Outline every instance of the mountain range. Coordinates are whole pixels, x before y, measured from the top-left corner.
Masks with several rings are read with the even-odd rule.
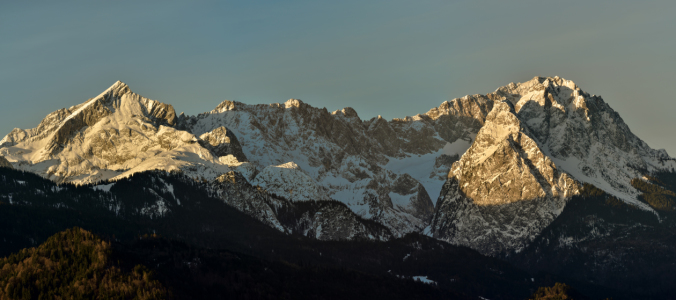
[[[123,181],[148,172],[179,174],[210,196],[285,234],[321,240],[361,240],[388,241],[416,233],[506,260],[529,271],[557,270],[552,273],[619,289],[634,278],[631,272],[643,268],[632,258],[649,249],[655,250],[654,259],[673,264],[658,274],[664,278],[676,261],[668,250],[675,245],[673,215],[676,205],[675,159],[662,150],[654,150],[632,132],[619,115],[599,96],[585,93],[574,82],[557,77],[536,77],[526,82],[509,84],[485,95],[472,95],[447,101],[423,114],[388,120],[378,117],[364,120],[350,107],[331,112],[294,99],[282,103],[253,105],[225,100],[213,110],[194,116],[176,113],[171,105],[144,98],[119,81],[97,96],[86,102],[48,114],[35,129],[14,129],[0,141],[0,166],[35,173],[58,184],[74,184],[107,194]],[[104,202],[109,211],[151,219],[164,218],[191,200],[177,198],[176,186],[158,178],[149,200],[142,204],[121,204],[120,199]],[[630,290],[648,295],[671,290],[664,283]],[[583,273],[566,266],[583,267],[600,255],[608,258]],[[20,204],[15,195],[5,191],[0,200]],[[630,237],[643,229],[654,233],[650,239]],[[606,274],[618,269],[626,275],[620,279]],[[542,261],[560,259],[559,265]],[[566,253],[578,253],[562,260]],[[618,246],[618,240],[631,241]]]

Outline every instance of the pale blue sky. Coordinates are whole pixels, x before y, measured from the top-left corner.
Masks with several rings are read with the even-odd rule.
[[[676,68],[676,1],[383,1],[255,1],[221,2],[88,1],[72,2],[0,1],[0,137],[15,127],[32,128],[49,112],[83,102],[120,80],[130,85],[132,90],[146,97],[174,105],[176,111],[191,114],[209,111],[224,99],[253,103],[283,102],[290,98],[298,98],[309,104],[334,110],[349,106],[355,108],[363,119],[381,115],[387,119],[423,113],[447,100],[468,94],[487,93],[510,82],[523,82],[535,76],[560,76],[575,81],[584,91],[601,95],[624,119],[634,132],[655,148],[665,148],[676,157],[676,102],[671,91]]]

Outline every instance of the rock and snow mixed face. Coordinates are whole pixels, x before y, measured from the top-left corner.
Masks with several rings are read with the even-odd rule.
[[[629,184],[632,179],[657,170],[673,170],[675,161],[662,150],[654,150],[632,133],[620,117],[601,98],[584,93],[571,81],[558,78],[537,78],[521,84],[512,84],[498,89],[489,97],[504,99],[495,103],[473,144],[453,166],[438,202],[430,231],[435,237],[474,248],[486,254],[495,254],[500,252],[519,251],[560,214],[568,198],[579,193],[582,182],[588,182],[637,207],[654,212],[652,208],[636,199],[638,192]]]
[[[674,170],[676,163],[664,150],[654,150],[633,134],[619,116],[600,98],[581,91],[573,82],[558,78],[536,78],[524,83],[506,85],[487,95],[472,95],[445,102],[424,114],[388,121],[380,117],[362,121],[352,108],[329,112],[294,99],[282,104],[254,105],[225,101],[212,111],[194,116],[176,116],[171,106],[133,94],[125,84],[118,82],[98,96],[79,105],[49,114],[35,129],[15,129],[0,141],[0,152],[15,168],[35,172],[58,182],[86,183],[119,178],[147,170],[179,170],[193,177],[213,179],[234,170],[259,188],[295,201],[334,199],[345,204],[359,216],[380,222],[396,235],[425,229],[433,219],[430,231],[439,238],[476,248],[486,253],[518,250],[560,213],[569,197],[577,193],[581,182],[588,182],[629,203],[647,210],[653,209],[636,200],[637,191],[629,184],[632,179],[656,170]],[[234,206],[253,212],[259,209],[243,202]],[[265,212],[274,212],[274,204],[267,204]]]
[[[555,165],[542,151],[530,132],[518,118],[512,104],[506,100],[495,104],[469,150],[453,165],[438,204],[434,219],[431,226],[431,232],[434,237],[458,244],[469,246],[487,254],[494,254],[505,251],[520,250],[560,214],[565,205],[565,199],[579,192],[580,184],[567,174],[558,170]]]
[[[319,185],[316,181],[302,170],[299,166],[292,162],[288,162],[277,166],[267,166],[261,172],[257,174],[252,183],[261,187],[272,193],[283,197],[287,199],[292,199],[296,201],[319,200],[329,200],[330,198],[323,187]]]
[[[330,113],[326,109],[314,108],[294,98],[282,104],[254,105],[228,101],[222,103],[213,111],[193,117],[180,117],[178,126],[199,136],[221,126],[227,127],[239,140],[245,155],[261,171],[251,182],[292,200],[333,199],[343,202],[362,217],[382,222],[397,235],[421,230],[428,224],[434,209],[432,200],[438,196],[452,162],[469,147],[473,138],[483,124],[492,104],[492,99],[476,95],[449,101],[423,115],[387,121],[380,117],[362,121],[352,107]],[[279,168],[290,161],[299,168]]]
[[[492,111],[488,115],[486,123],[479,132],[473,144],[458,162],[454,163],[448,176],[457,179],[464,194],[474,200],[477,205],[497,205],[548,197],[569,197],[579,192],[577,184],[568,174],[558,171],[554,163],[544,154],[535,140],[531,138],[532,134],[521,122],[517,116],[511,103],[507,101],[496,102]]]
[[[8,161],[2,156],[0,156],[0,167],[13,168],[12,164]]]
[[[437,197],[453,158],[464,152],[483,123],[492,101],[484,97],[473,96],[446,102],[426,114],[389,121],[379,118],[363,121],[351,107],[331,113],[292,99],[283,104],[253,105],[225,101],[213,111],[193,117],[177,116],[171,106],[133,94],[127,85],[117,82],[101,94],[79,105],[49,114],[37,128],[27,130],[15,129],[0,142],[0,153],[18,168],[37,173],[58,182],[89,183],[121,178],[137,172],[157,169],[171,171],[179,170],[193,177],[213,179],[232,170],[240,172],[251,182],[292,200],[315,200],[334,199],[345,203],[360,216],[384,223],[397,235],[420,230],[428,224],[434,209],[432,200]],[[409,175],[407,166],[417,166]],[[287,162],[299,167],[285,168]]]
[[[540,144],[543,150],[561,170],[567,172],[578,180],[590,183],[631,204],[647,210],[652,210],[641,202],[635,200],[638,193],[630,184],[631,179],[639,178],[648,173],[660,170],[673,170],[676,164],[665,150],[654,150],[632,132],[619,115],[599,96],[590,95],[582,91],[572,81],[559,78],[537,78],[518,85],[512,84],[498,89],[495,93],[513,103],[520,119],[524,121],[534,137]]]
[[[124,177],[137,172],[156,169],[169,171],[180,170],[195,176],[213,178],[230,170],[228,164],[222,162],[209,150],[199,145],[202,141],[189,132],[175,129],[177,119],[172,106],[142,97],[131,92],[128,86],[119,81],[100,95],[74,107],[59,110],[48,115],[36,128],[27,130],[15,129],[0,141],[0,154],[13,162],[16,168],[34,172],[58,182],[89,183]],[[222,130],[217,129],[212,135],[218,135]]]

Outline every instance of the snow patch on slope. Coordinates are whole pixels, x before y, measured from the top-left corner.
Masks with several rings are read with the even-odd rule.
[[[584,182],[592,184],[598,188],[603,190],[609,194],[618,198],[629,204],[644,210],[654,212],[652,213],[658,214],[653,208],[637,199],[639,193],[637,192],[632,193],[635,189],[629,189],[621,190],[614,187],[602,177],[588,177],[582,170],[582,168],[587,165],[586,162],[580,160],[574,157],[570,157],[564,160],[555,157],[551,157],[552,160],[558,168],[568,173],[578,180]]]
[[[471,141],[461,140],[463,139],[459,139],[452,143],[446,143],[442,149],[443,154],[450,155],[448,156],[457,155],[463,155],[471,146]]]
[[[434,281],[427,278],[429,277],[425,276],[415,276],[412,278],[416,281],[419,281],[423,283],[434,285],[438,284]]]
[[[110,183],[108,184],[98,185],[92,186],[92,189],[101,191],[110,192],[111,187],[116,183]]]
[[[258,185],[275,194],[279,195],[288,199],[292,199],[297,201],[318,200],[324,200],[329,199],[325,191],[320,187],[318,183],[302,170],[298,165],[293,162],[286,163],[274,166],[269,166],[262,170],[253,180],[251,184]]]

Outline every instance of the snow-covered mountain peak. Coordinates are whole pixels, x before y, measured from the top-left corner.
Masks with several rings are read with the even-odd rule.
[[[594,102],[597,97],[589,95],[583,91],[572,81],[557,77],[536,77],[523,83],[511,83],[496,90],[494,94],[501,96],[513,103],[518,114],[523,107],[536,104],[540,106],[551,106],[556,108],[565,113],[581,110],[588,111],[587,102],[591,100]]]
[[[285,107],[286,108],[290,108],[294,107],[298,108],[299,107],[303,104],[304,104],[301,100],[297,99],[289,99],[284,103]]]
[[[536,138],[532,138],[532,133],[517,114],[512,101],[495,101],[493,108],[487,116],[472,145],[452,167],[437,204],[437,208],[431,227],[432,236],[457,244],[466,245],[488,254],[521,249],[562,212],[567,198],[579,193],[580,184],[569,175],[558,170],[556,165],[543,151]]]
[[[200,140],[189,132],[175,129],[177,120],[173,106],[145,98],[132,92],[126,84],[118,81],[99,95],[73,107],[59,110],[50,114],[35,128],[26,130],[15,129],[3,139],[0,145],[0,152],[15,164],[17,168],[35,172],[58,182],[67,181],[78,183],[85,183],[127,176],[136,172],[153,169],[172,170],[192,170],[189,172],[200,172],[201,177],[212,177],[230,170],[227,164],[223,164],[210,150],[200,146]],[[223,155],[236,153],[220,153]]]
[[[99,97],[104,95],[107,94],[112,94],[118,96],[128,93],[132,92],[131,91],[128,85],[118,80],[101,94]]]
[[[60,126],[71,120],[75,122],[81,121],[90,126],[101,118],[111,115],[116,115],[117,118],[144,118],[152,122],[153,121],[158,124],[173,126],[176,122],[176,115],[172,106],[158,101],[148,99],[132,92],[128,85],[120,81],[118,81],[96,97],[88,100],[83,103],[68,109],[70,114],[60,121]]]
[[[221,113],[230,110],[234,110],[238,102],[226,100],[222,101],[211,113]]]
[[[512,83],[496,90],[495,94],[506,99],[515,105],[517,114],[540,144],[543,151],[547,153],[559,168],[581,181],[590,183],[629,203],[648,209],[644,204],[636,200],[637,192],[629,183],[632,179],[657,170],[671,170],[675,165],[674,160],[667,155],[666,151],[654,150],[638,137],[634,135],[619,115],[599,96],[591,95],[583,91],[572,81],[557,77],[536,77],[529,81],[517,84]]]
[[[348,118],[355,118],[360,120],[358,115],[356,111],[352,108],[350,107],[346,107],[341,110],[337,110],[332,112],[332,115],[341,115]]]
[[[675,165],[674,159],[668,156],[665,151],[654,150],[632,133],[619,115],[600,97],[585,93],[572,81],[556,77],[536,77],[526,82],[507,85],[486,96],[493,101],[493,107],[471,146],[452,167],[438,203],[431,231],[437,237],[454,243],[463,244],[489,254],[505,251],[519,251],[545,227],[558,216],[572,195],[578,194],[583,183],[590,183],[611,195],[638,208],[657,213],[648,204],[637,199],[638,192],[631,184],[631,180],[656,171],[672,171]],[[468,98],[464,97],[442,105],[448,109]],[[433,115],[442,109],[429,111]]]

